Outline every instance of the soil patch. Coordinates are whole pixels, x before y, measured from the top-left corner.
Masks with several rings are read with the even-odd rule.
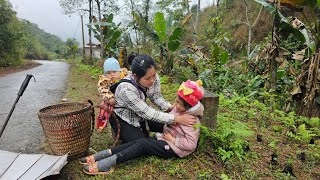
[[[14,73],[33,68],[41,65],[41,64],[35,61],[29,60],[25,60],[20,66],[8,67],[0,67],[0,77],[6,76],[6,75]]]

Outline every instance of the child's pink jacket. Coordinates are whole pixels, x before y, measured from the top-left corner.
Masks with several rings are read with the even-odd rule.
[[[163,132],[165,133],[169,133],[176,139],[175,143],[165,140],[162,137],[163,133],[159,133],[156,135],[158,140],[163,140],[167,142],[172,150],[180,157],[184,157],[190,154],[196,149],[199,136],[200,132],[200,129],[193,126],[186,126],[179,124],[174,124],[168,125],[167,123],[164,127]],[[202,104],[199,101],[199,105],[196,105],[195,108],[189,109],[190,111],[185,112],[185,113],[193,115],[197,118],[197,124],[201,124],[200,123],[199,117],[202,117],[204,108]],[[175,107],[170,113],[172,114],[179,115]]]

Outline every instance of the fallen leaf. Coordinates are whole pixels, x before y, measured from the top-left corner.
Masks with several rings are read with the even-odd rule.
[[[286,67],[289,63],[287,60],[284,60],[279,67],[281,69],[285,69]]]
[[[285,56],[288,55],[292,54],[291,53],[290,51],[284,48],[280,47],[280,53]]]
[[[320,104],[320,96],[319,96],[315,98],[315,101],[318,103],[316,104]]]
[[[296,73],[294,69],[295,68],[289,67],[288,72],[289,75],[296,75]]]
[[[294,87],[294,89],[289,93],[292,95],[294,95],[302,93],[300,86],[298,86]]]
[[[305,53],[305,49],[303,50],[294,52],[294,53],[291,58],[297,60],[301,60],[301,62],[304,58]]]

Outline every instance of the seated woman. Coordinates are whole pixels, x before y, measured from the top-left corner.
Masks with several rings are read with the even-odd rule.
[[[120,138],[125,142],[131,142],[141,138],[149,137],[148,133],[149,131],[156,132],[162,132],[164,124],[171,124],[178,123],[184,125],[193,125],[197,122],[194,116],[187,114],[169,114],[155,109],[146,103],[147,96],[153,104],[157,105],[161,109],[165,111],[170,111],[173,106],[162,97],[160,86],[160,80],[156,70],[156,65],[153,59],[147,55],[138,55],[132,58],[131,68],[132,74],[130,74],[124,78],[128,82],[122,82],[116,87],[115,96],[116,103],[114,109],[114,111],[120,121]],[[117,133],[117,126],[114,120],[111,117],[110,121],[113,131]]]
[[[180,157],[184,157],[192,153],[196,149],[200,130],[193,126],[189,126],[178,124],[172,124],[163,126],[163,133],[159,133],[153,138],[143,138],[124,144],[114,147],[114,148],[102,151],[88,157],[80,159],[80,163],[84,164],[83,168],[84,172],[91,175],[102,174],[107,174],[113,171],[112,167],[120,163],[143,156],[153,155],[164,158]],[[187,114],[192,116],[196,119],[196,123],[200,123],[199,119],[202,117],[204,108],[200,101],[204,96],[203,88],[198,85],[202,82],[194,82],[189,80],[181,85],[178,90],[175,105],[170,114],[177,115]]]

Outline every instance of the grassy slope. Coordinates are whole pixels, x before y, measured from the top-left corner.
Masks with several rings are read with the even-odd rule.
[[[147,179],[216,179],[225,174],[234,179],[296,179],[315,179],[320,178],[320,153],[319,139],[315,140],[315,145],[310,145],[291,139],[286,135],[287,129],[284,123],[286,115],[279,112],[275,113],[269,113],[268,108],[264,105],[258,102],[249,103],[246,99],[225,99],[221,97],[219,111],[219,122],[225,119],[231,122],[241,122],[247,125],[254,134],[248,138],[249,144],[249,150],[247,154],[247,158],[242,161],[235,159],[226,162],[222,162],[214,151],[211,144],[207,141],[197,149],[195,153],[186,158],[180,159],[164,159],[153,157],[142,158],[118,165],[115,172],[107,177],[101,175],[97,176],[91,176],[85,175],[82,171],[82,166],[75,160],[68,163],[63,169],[60,176],[61,179]],[[100,102],[97,92],[96,87],[97,78],[80,69],[78,65],[72,65],[66,97],[71,101],[82,101],[88,99],[92,99],[96,105]],[[91,146],[95,151],[99,151],[111,146],[112,142],[109,127],[108,130],[102,133],[93,133]],[[172,102],[174,98],[177,85],[167,83],[163,83],[162,86],[164,97]],[[296,177],[287,175],[282,172],[288,160],[293,163],[293,171]],[[279,155],[277,165],[271,165],[271,155],[274,151]],[[305,152],[306,156],[306,161],[299,160],[298,156],[301,152]],[[258,134],[262,136],[262,142],[257,142],[256,138]],[[275,130],[274,126],[280,127],[281,130]],[[271,146],[272,142],[276,144]]]

